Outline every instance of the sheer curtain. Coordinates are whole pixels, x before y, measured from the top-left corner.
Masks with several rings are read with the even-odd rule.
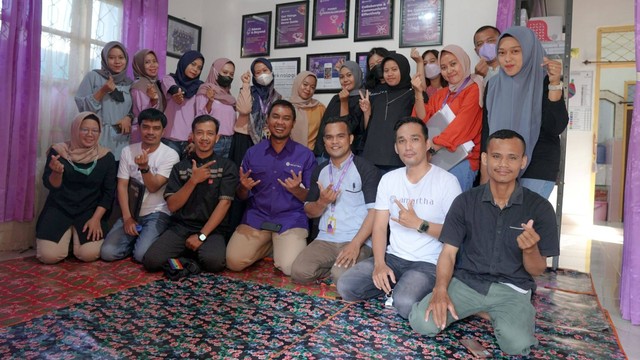
[[[33,105],[38,103],[39,56],[41,21],[40,16],[42,0],[28,0],[16,1],[2,0],[0,39],[0,77],[3,83],[0,90],[0,222],[20,221],[24,222],[34,220],[34,204],[35,168],[37,141],[37,108]]]
[[[76,91],[85,74],[95,68],[100,68],[100,55],[102,47],[106,42],[121,39],[122,29],[122,0],[42,0],[42,27],[41,44],[39,57],[41,66],[39,120],[38,126],[39,132],[38,141],[36,201],[38,212],[46,198],[46,192],[42,186],[41,177],[45,163],[47,150],[54,143],[68,140],[71,120],[78,112],[74,99]]]
[[[513,25],[515,10],[515,0],[499,0],[498,5],[497,13],[496,26],[501,32],[504,31]]]
[[[168,0],[123,0],[123,13],[124,17],[123,28],[123,43],[130,53],[131,59],[138,50],[146,48],[154,50],[158,57],[159,67],[159,76],[161,77],[165,74],[166,62],[167,33],[168,13]],[[130,77],[134,79],[131,66],[128,71]]]
[[[633,325],[640,325],[640,234],[640,197],[640,92],[636,91],[634,98],[634,108],[629,138],[624,203],[624,234],[620,292],[620,308],[623,319],[630,320]],[[636,89],[638,89],[640,84],[640,5],[636,1],[635,6],[635,44],[636,66]]]

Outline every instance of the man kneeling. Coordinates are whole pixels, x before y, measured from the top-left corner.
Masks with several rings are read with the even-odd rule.
[[[490,317],[499,346],[505,352],[512,355],[526,355],[537,342],[534,335],[535,323],[535,310],[531,303],[531,293],[536,287],[532,277],[540,274],[546,269],[546,257],[559,255],[559,245],[555,213],[550,203],[539,195],[519,185],[516,180],[520,171],[526,167],[525,142],[519,134],[510,130],[500,130],[489,136],[487,151],[480,156],[489,176],[489,182],[462,194],[455,199],[445,220],[440,237],[441,241],[445,244],[437,262],[436,283],[433,292],[413,307],[409,318],[412,328],[423,335],[434,336],[453,322],[480,312],[486,312]]]

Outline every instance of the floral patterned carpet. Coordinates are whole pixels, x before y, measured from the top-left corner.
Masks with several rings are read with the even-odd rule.
[[[350,359],[471,358],[470,354],[458,341],[464,338],[475,338],[497,358],[507,358],[498,348],[489,322],[475,317],[458,322],[433,339],[419,336],[380,299],[357,303],[349,303],[338,300],[333,286],[325,282],[307,287],[296,286],[275,270],[271,261],[264,261],[242,273],[202,274],[176,282],[164,280],[157,274],[149,274],[129,260],[112,263],[82,264],[71,260],[56,266],[39,265],[36,260],[27,258],[0,263],[0,285],[3,294],[0,306],[0,358],[29,359],[33,358],[98,359],[165,358],[294,359]],[[565,359],[624,359],[613,326],[597,301],[589,275],[571,271],[549,272],[537,279],[539,286],[533,302],[537,310],[536,333],[540,343],[531,353],[530,358]]]

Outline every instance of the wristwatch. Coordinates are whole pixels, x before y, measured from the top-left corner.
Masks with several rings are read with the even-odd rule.
[[[563,83],[562,80],[559,84],[555,85],[549,84],[548,86],[548,90],[552,91],[563,90]]]
[[[421,224],[417,230],[420,233],[426,233],[428,230],[430,225],[429,224],[426,220],[423,220]]]
[[[150,170],[150,169],[148,166],[146,169],[138,168],[138,170],[139,170],[141,174],[145,174],[149,172]]]
[[[207,235],[203,234],[204,233],[199,233],[198,238],[201,242],[205,242],[203,241],[207,240]]]

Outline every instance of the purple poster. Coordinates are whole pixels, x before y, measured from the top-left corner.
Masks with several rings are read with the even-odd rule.
[[[277,4],[276,11],[277,16],[276,21],[275,48],[281,48],[303,46],[307,45],[307,1],[293,2],[295,3]]]
[[[242,32],[241,57],[245,57],[264,56],[269,54],[270,25],[271,19],[271,12],[266,13],[243,15]]]
[[[338,92],[340,88],[339,76],[339,72],[336,68],[336,64],[349,60],[349,52],[341,52],[339,53],[317,54],[307,54],[307,70],[314,73],[317,78],[316,93]]]
[[[417,46],[442,45],[442,6],[443,0],[403,0],[401,10],[400,47],[413,47]]]
[[[392,38],[393,0],[359,0],[357,4],[356,13],[356,26],[355,41],[367,40],[386,39]]]
[[[321,39],[348,37],[348,0],[314,0],[314,29],[312,39]]]

